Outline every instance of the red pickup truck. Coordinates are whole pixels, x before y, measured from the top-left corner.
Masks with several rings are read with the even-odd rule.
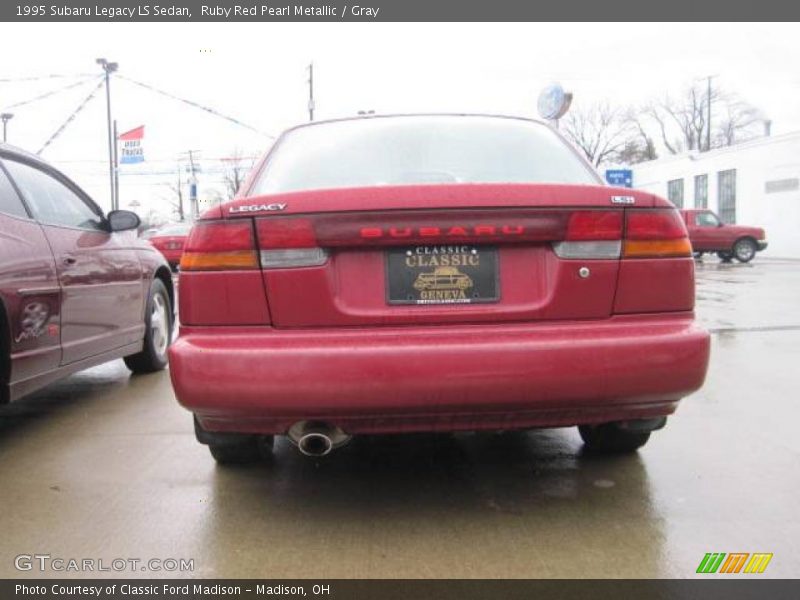
[[[747,263],[754,258],[757,252],[764,250],[768,246],[763,228],[726,224],[712,211],[705,209],[689,209],[680,211],[686,224],[695,256],[701,256],[707,252],[715,252],[724,261],[729,261],[734,258],[743,263]]]

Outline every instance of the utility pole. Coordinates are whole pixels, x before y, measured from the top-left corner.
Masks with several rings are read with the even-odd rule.
[[[314,94],[313,71],[313,62],[308,65],[309,77],[308,81],[309,87],[309,97],[308,104],[309,120],[312,121],[314,120],[314,113],[315,107]]]
[[[195,163],[195,154],[199,150],[189,150],[183,154],[189,155],[188,156],[190,170],[189,189],[189,200],[191,220],[194,221],[198,215],[197,181],[196,174],[199,170],[199,168]]]
[[[707,84],[707,120],[706,143],[706,151],[711,150],[711,135],[712,103],[712,80],[718,75],[709,75],[705,77]],[[700,143],[698,143],[698,148],[699,150]]]
[[[113,155],[114,172],[113,170],[114,196],[117,209],[119,209],[119,173],[118,150],[118,142],[117,121],[113,120],[113,136],[114,140]]]
[[[178,176],[177,186],[178,202],[178,208],[179,218],[181,222],[184,222],[185,218],[183,202],[182,187],[181,170],[181,166],[179,161],[177,170]]]
[[[110,83],[110,75],[118,69],[118,63],[108,61],[104,58],[97,58],[96,63],[100,65],[104,71],[107,105],[108,150],[109,154],[109,170],[111,198],[111,206],[112,210],[118,209],[117,200],[115,194],[114,171],[114,151],[115,141],[113,136],[111,110]]]
[[[13,113],[0,113],[0,119],[2,119],[3,129],[3,142],[7,142],[7,125],[8,121],[12,119],[14,115]]]

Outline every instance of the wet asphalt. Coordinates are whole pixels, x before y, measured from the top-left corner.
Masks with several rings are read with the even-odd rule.
[[[698,264],[698,317],[712,332],[712,363],[705,388],[683,401],[675,417],[637,454],[620,457],[585,456],[575,428],[507,434],[416,435],[359,439],[322,461],[302,457],[285,439],[278,440],[272,461],[240,468],[217,468],[205,448],[194,441],[190,415],[175,403],[167,372],[132,378],[120,360],[85,371],[0,410],[0,577],[241,577],[274,578],[422,577],[451,578],[692,577],[705,552],[769,552],[775,555],[762,577],[797,577],[800,570],[800,262],[757,259],[749,265],[722,264],[712,258]],[[36,554],[57,558],[102,560],[105,569],[116,559],[192,559],[194,571],[96,571],[16,570],[15,556]]]

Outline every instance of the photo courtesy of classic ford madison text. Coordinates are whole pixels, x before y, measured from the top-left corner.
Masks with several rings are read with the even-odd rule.
[[[683,23],[391,22],[385,12],[339,21],[285,20],[208,6],[204,23],[180,12],[151,20],[31,13],[0,25],[0,501],[0,576],[20,585],[13,597],[180,597],[335,596],[347,580],[657,580],[732,581],[793,580],[800,572],[798,353],[800,323],[800,39],[792,23]],[[427,595],[399,586],[392,594]]]

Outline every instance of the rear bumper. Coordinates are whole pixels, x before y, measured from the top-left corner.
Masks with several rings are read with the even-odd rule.
[[[765,250],[768,246],[768,242],[765,240],[760,240],[756,242],[757,246],[757,251],[761,251]]]
[[[695,325],[691,313],[651,316],[620,316],[601,321],[490,325],[308,330],[281,330],[265,327],[185,327],[170,351],[170,372],[179,403],[196,414],[205,430],[269,433],[283,433],[298,420],[323,420],[352,433],[519,428],[561,426],[619,420],[652,418],[673,413],[679,399],[699,388],[705,379],[709,355],[709,334]]]

